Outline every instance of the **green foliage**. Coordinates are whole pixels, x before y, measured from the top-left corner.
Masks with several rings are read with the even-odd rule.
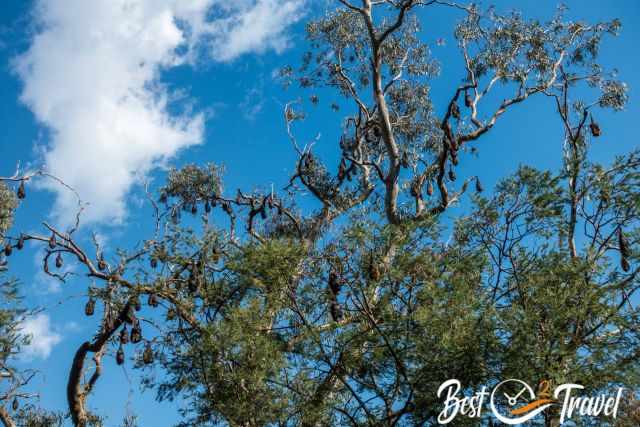
[[[31,405],[27,405],[19,410],[17,414],[15,414],[15,420],[18,427],[62,427],[64,424],[64,418],[62,414],[54,412],[49,412]]]
[[[6,279],[5,275],[0,273],[0,369],[10,363],[20,351],[20,349],[27,341],[24,336],[20,334],[19,326],[25,311],[20,306],[20,300],[17,288],[17,281]]]
[[[345,117],[338,174],[308,149],[301,150],[287,200],[258,192],[225,199],[216,167],[173,170],[163,193],[188,205],[208,200],[213,192],[231,219],[230,234],[203,218],[202,231],[170,226],[150,247],[160,266],[145,278],[167,300],[171,316],[154,344],[165,376],[148,375],[145,385],[157,388],[159,399],[186,399],[184,425],[432,425],[442,407],[435,390],[447,379],[455,378],[471,389],[516,377],[535,385],[541,380],[582,383],[595,393],[622,384],[630,388],[639,387],[640,316],[629,300],[639,286],[637,276],[640,206],[639,153],[621,157],[609,168],[589,161],[590,138],[598,136],[587,123],[595,106],[620,110],[627,101],[625,84],[604,73],[596,61],[602,36],[618,33],[619,21],[591,25],[565,20],[561,12],[546,23],[469,7],[454,32],[466,63],[466,76],[441,120],[429,95],[439,67],[418,35],[421,29],[412,1],[382,5],[379,22],[357,8],[344,7],[306,25],[311,49],[299,69],[285,68],[280,75],[309,89],[333,88],[357,107],[357,113]],[[562,170],[556,173],[523,166],[499,183],[492,194],[472,196],[473,206],[450,225],[441,214],[466,193],[469,178],[456,190],[454,182],[459,150],[489,130],[506,108],[542,91],[552,99],[566,128]],[[498,83],[519,89],[499,107],[492,122],[478,120],[479,101]],[[322,206],[313,212],[291,208],[300,192],[292,183],[299,182]],[[595,102],[563,101],[580,81],[595,90]],[[298,104],[288,106],[285,113],[292,141],[291,124],[306,117]],[[234,235],[235,218],[247,218],[247,234]],[[435,183],[441,197],[425,198],[422,188]],[[465,112],[456,102],[464,95]],[[616,238],[623,234],[624,249]]]
[[[6,231],[10,228],[13,222],[13,218],[14,212],[17,206],[17,199],[13,191],[2,181],[0,181],[0,236],[3,236]]]
[[[185,205],[191,206],[201,202],[202,203],[213,198],[220,194],[222,190],[220,179],[221,169],[214,165],[210,164],[202,168],[195,165],[188,165],[178,170],[173,168],[169,173],[166,186],[161,189],[161,199],[173,198],[177,198]]]

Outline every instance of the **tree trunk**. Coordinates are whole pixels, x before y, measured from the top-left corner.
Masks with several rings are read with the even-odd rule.
[[[67,398],[70,412],[73,424],[77,427],[86,427],[87,421],[87,416],[84,404],[87,395],[82,391],[81,378],[83,370],[84,361],[90,346],[90,342],[85,342],[80,347],[75,354],[69,376],[67,387]]]
[[[3,426],[6,427],[16,427],[15,423],[4,407],[0,406],[0,422],[2,422]]]

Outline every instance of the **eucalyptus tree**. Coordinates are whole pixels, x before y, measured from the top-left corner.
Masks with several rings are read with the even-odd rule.
[[[16,362],[24,348],[29,342],[29,338],[22,333],[22,323],[30,313],[23,305],[18,282],[9,275],[10,267],[8,260],[14,249],[21,250],[24,246],[24,240],[18,240],[15,244],[6,235],[13,224],[16,209],[20,200],[25,198],[26,192],[23,177],[16,175],[12,177],[0,177],[0,242],[2,250],[0,257],[0,423],[6,427],[12,427],[26,425],[35,426],[31,421],[38,419],[42,420],[43,413],[36,414],[37,410],[31,401],[36,395],[25,390],[36,374],[35,370],[18,368]],[[54,425],[51,418],[51,423],[47,422],[42,425],[50,426]],[[11,184],[16,184],[14,189]]]
[[[607,132],[596,120],[600,109],[622,110],[627,100],[626,86],[597,62],[601,40],[620,31],[620,21],[591,24],[567,19],[562,9],[547,22],[526,19],[518,13],[500,15],[493,9],[436,0],[336,1],[334,9],[306,24],[309,49],[299,67],[285,67],[280,74],[283,81],[309,90],[309,98],[288,103],[283,112],[284,124],[297,160],[288,186],[281,191],[226,192],[219,165],[193,165],[170,172],[166,184],[150,202],[155,212],[154,234],[136,249],[107,254],[98,242],[87,250],[74,238],[77,226],[65,231],[45,224],[46,234],[24,234],[24,238],[45,244],[44,272],[64,281],[67,274],[55,269],[74,259],[91,281],[85,315],[101,314],[96,334],[77,349],[70,372],[67,394],[73,424],[84,427],[90,421],[85,402],[103,372],[103,357],[112,352],[118,365],[135,353],[135,365],[148,371],[144,385],[157,389],[159,399],[184,399],[184,425],[260,426],[265,425],[433,425],[442,406],[435,392],[443,381],[456,377],[469,389],[515,376],[530,383],[578,381],[599,392],[621,384],[633,390],[638,386],[638,314],[632,299],[638,288],[638,152],[632,152],[606,167],[593,161],[588,152],[595,139]],[[509,117],[508,110],[534,97],[544,98],[563,126],[564,139],[557,142],[564,168],[554,173],[525,165],[486,196],[479,176],[463,176],[459,165],[473,162],[485,135]],[[420,24],[440,7],[457,12],[460,21],[452,28],[462,65],[457,83],[441,105],[430,94],[438,82],[439,62],[432,54]],[[333,125],[342,132],[335,145],[338,160],[332,165],[314,151],[315,141],[301,143],[296,127],[331,91],[342,99],[330,106],[343,116]],[[443,215],[464,198],[472,199],[473,206],[451,226]],[[455,425],[491,423],[490,417],[477,420],[458,418]],[[536,422],[552,425],[558,416],[552,411]],[[315,199],[312,207],[300,201],[306,193]],[[88,363],[95,367],[87,379]]]
[[[22,372],[14,366],[15,359],[26,342],[25,338],[20,333],[20,321],[24,313],[19,304],[17,289],[15,282],[5,277],[4,273],[0,273],[0,422],[3,426],[12,427],[16,426],[13,414],[19,410],[21,402],[30,396],[24,394],[21,388],[27,384],[34,375],[30,372]]]
[[[15,282],[6,277],[7,263],[5,259],[6,252],[3,245],[3,252],[0,268],[0,403],[0,421],[6,426],[15,426],[14,422],[10,412],[18,409],[20,403],[16,393],[23,382],[22,378],[19,374],[11,365],[15,356],[24,340],[20,335],[18,329],[21,310],[16,304],[17,294]],[[1,179],[0,181],[0,243],[4,242],[4,235],[12,225],[14,212],[17,206],[17,199],[15,195]]]

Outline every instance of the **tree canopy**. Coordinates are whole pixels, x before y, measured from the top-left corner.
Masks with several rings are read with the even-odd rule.
[[[137,246],[106,254],[98,241],[89,249],[77,243],[78,223],[68,231],[46,224],[44,233],[7,233],[20,191],[33,176],[20,176],[0,183],[0,233],[5,236],[5,257],[29,240],[45,248],[44,272],[65,281],[62,265],[73,262],[87,276],[89,293],[84,314],[98,318],[96,331],[74,354],[66,390],[71,420],[78,427],[100,422],[86,404],[96,383],[104,375],[103,358],[114,356],[117,364],[132,363],[147,374],[142,385],[154,390],[159,400],[183,399],[183,426],[363,426],[434,425],[442,404],[435,391],[446,379],[455,378],[470,389],[508,379],[584,384],[594,394],[622,386],[635,392],[640,384],[640,316],[633,299],[640,286],[638,255],[640,238],[640,151],[634,149],[607,165],[591,157],[591,147],[604,131],[597,120],[600,110],[623,110],[628,91],[609,66],[599,62],[600,42],[620,31],[620,21],[589,23],[567,19],[562,8],[546,22],[475,6],[435,0],[337,1],[334,9],[306,23],[307,50],[299,64],[283,67],[279,74],[284,86],[297,85],[308,91],[308,99],[293,100],[283,109],[283,124],[298,159],[286,189],[266,191],[226,191],[221,164],[195,164],[169,171],[165,185],[148,193],[155,213],[154,233]],[[480,176],[464,176],[458,165],[474,161],[484,136],[509,118],[507,111],[536,97],[544,98],[562,126],[565,138],[557,143],[562,169],[545,171],[525,163],[493,189],[484,188]],[[421,16],[434,8],[453,8],[460,16],[453,31],[464,66],[444,105],[436,105],[431,88],[438,83],[440,64],[423,40]],[[314,152],[314,142],[302,143],[296,129],[318,106],[323,93],[338,93],[341,131],[333,163]],[[17,310],[0,311],[0,347],[11,348]],[[638,422],[637,404],[631,392],[619,419],[605,421],[628,426]],[[489,415],[481,420],[458,419],[456,425],[491,425]],[[551,410],[535,425],[553,425],[559,415]],[[463,203],[465,210],[452,221],[443,214]],[[0,350],[1,369],[10,351]],[[313,203],[303,202],[302,195],[312,195]],[[15,292],[7,283],[6,298]]]

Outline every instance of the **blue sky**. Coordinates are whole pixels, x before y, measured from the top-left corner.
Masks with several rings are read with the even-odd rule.
[[[131,173],[143,171],[146,180],[162,183],[163,167],[208,162],[225,164],[227,191],[286,185],[295,158],[286,136],[282,115],[284,102],[309,94],[292,89],[285,92],[272,77],[274,70],[287,64],[298,64],[305,47],[303,22],[333,3],[320,0],[295,0],[243,1],[230,10],[204,7],[217,0],[164,1],[130,0],[141,7],[123,15],[104,13],[117,2],[102,1],[106,11],[97,12],[79,0],[42,0],[38,10],[32,0],[5,0],[0,7],[0,175],[12,175],[18,161],[32,168],[47,162],[61,175],[67,175],[96,209],[89,213],[83,233],[93,231],[109,236],[108,248],[129,247],[151,231],[150,212],[143,204],[138,177]],[[34,386],[40,391],[42,406],[51,409],[65,409],[64,387],[73,352],[97,328],[97,319],[85,319],[81,314],[87,282],[81,278],[56,286],[40,275],[34,249],[11,259],[14,273],[21,281],[27,304],[46,309],[34,327],[43,339],[49,337],[24,364],[42,371]],[[538,97],[510,111],[478,145],[480,158],[463,164],[459,174],[479,175],[487,189],[522,163],[555,169],[561,164],[562,125],[554,115],[549,99]],[[635,94],[640,84],[639,34],[640,2],[635,0],[567,1],[570,16],[591,21],[621,18],[623,27],[620,37],[605,40],[600,62],[615,68],[630,87],[630,102],[623,113],[603,112],[598,116],[605,133],[594,146],[593,157],[603,163],[638,146],[636,125],[640,107]],[[106,425],[115,425],[127,410],[129,398],[143,425],[167,426],[177,419],[176,405],[155,403],[152,392],[140,393],[136,373],[129,368],[121,369],[110,361],[91,401],[109,418]],[[434,81],[432,91],[438,112],[462,76],[461,61],[451,37],[451,25],[459,15],[451,10],[432,9],[423,15],[424,37],[443,66],[441,76]],[[16,230],[36,230],[41,220],[64,221],[73,206],[57,188],[30,188],[27,202],[19,209]],[[334,156],[341,116],[328,107],[336,99],[323,94],[320,105],[301,129],[300,139],[310,139],[320,132],[322,136],[316,148],[321,155]],[[516,6],[528,17],[544,19],[554,14],[556,1],[552,0],[492,1],[501,12]],[[182,33],[182,25],[173,25],[174,17],[193,26],[192,34]],[[121,17],[128,26],[115,35],[109,32]],[[138,96],[122,102],[119,92],[134,90]],[[58,23],[54,31],[42,24],[46,20]],[[196,56],[184,56],[191,42]],[[167,14],[156,9],[158,3],[165,5]],[[449,42],[436,47],[439,37]],[[94,20],[103,27],[88,25]]]

